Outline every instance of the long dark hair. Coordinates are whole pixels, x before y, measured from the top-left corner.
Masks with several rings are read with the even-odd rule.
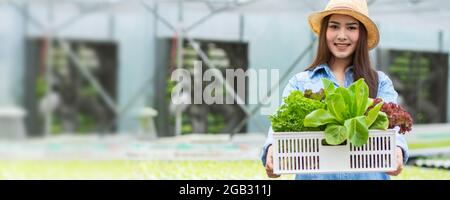
[[[372,98],[376,98],[378,90],[378,75],[376,71],[372,68],[369,55],[369,50],[367,42],[367,31],[364,25],[360,22],[359,40],[357,46],[353,55],[353,77],[355,81],[363,77],[369,88],[369,96]],[[311,70],[320,65],[326,63],[330,62],[332,58],[332,54],[328,47],[326,37],[326,33],[330,16],[330,15],[325,17],[322,21],[320,33],[319,37],[319,41],[317,53],[315,58],[312,64],[305,70]]]

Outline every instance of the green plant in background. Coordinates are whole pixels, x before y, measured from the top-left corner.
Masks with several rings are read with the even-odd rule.
[[[181,131],[183,135],[186,134],[192,133],[192,126],[190,122],[189,117],[184,113],[182,113],[182,126]],[[173,119],[173,123],[175,123],[175,117],[172,116],[171,118]]]
[[[35,93],[36,98],[40,100],[44,98],[48,90],[47,80],[46,82],[45,77],[46,76],[38,76],[36,80]],[[61,133],[63,130],[63,128],[61,120],[58,116],[54,115],[53,114],[53,118],[52,123],[50,128],[53,135],[57,135]],[[42,115],[39,115],[38,120],[40,124],[44,124],[46,122],[45,121]]]
[[[433,121],[432,115],[421,109],[420,102],[427,102],[431,104],[434,90],[432,85],[437,82],[435,78],[429,79],[434,76],[432,57],[426,56],[430,54],[421,52],[401,51],[393,54],[394,56],[391,64],[388,69],[389,74],[392,75],[395,85],[399,92],[400,96],[407,96],[403,105],[413,108],[414,112],[413,116],[415,123],[429,123]]]
[[[223,116],[219,114],[209,112],[204,114],[207,115],[207,133],[219,133],[222,131],[225,126],[225,120]],[[183,112],[182,117],[182,125],[181,130],[182,134],[187,134],[192,133],[193,128],[192,127],[191,121],[189,119],[189,115]],[[175,86],[178,82],[172,81],[169,77],[167,80],[166,95],[165,93],[167,102],[170,102],[171,100],[172,91]],[[222,90],[220,91],[213,90],[212,96],[215,96],[217,92],[221,91],[224,98],[226,96],[226,92],[223,84],[222,86]],[[175,124],[175,116],[171,115],[169,119],[170,124]],[[208,106],[206,105],[200,105],[203,106]]]
[[[217,114],[209,112],[207,115],[207,125],[208,123],[207,129],[207,133],[214,134],[219,133],[224,129],[225,125],[225,121],[224,117],[219,114]],[[187,114],[183,114],[182,117],[182,135],[192,133],[192,125]]]
[[[349,86],[347,89],[342,87],[335,88],[334,83],[326,79],[322,79],[326,96],[325,99],[326,109],[318,109],[307,115],[304,121],[304,125],[308,127],[320,127],[326,126],[324,132],[326,141],[328,144],[337,145],[349,140],[354,146],[358,147],[367,143],[369,129],[378,129],[385,130],[388,128],[389,122],[386,114],[380,111],[382,104],[381,102],[367,112],[368,108],[373,104],[373,101],[369,99],[369,90],[367,85],[364,81],[364,79],[360,79]]]
[[[176,84],[176,82],[171,80],[172,79],[168,78],[166,84],[167,82],[166,93],[166,98],[167,102],[170,102],[171,101],[171,97],[172,91]]]
[[[192,126],[190,122],[189,117],[184,113],[182,113],[181,116],[182,125],[181,128],[181,134],[183,135],[187,134],[192,133]],[[166,84],[167,84],[166,88],[165,95],[166,102],[171,102],[172,100],[172,91],[175,86],[176,86],[177,82],[171,80],[170,76],[168,76],[168,77],[166,80]],[[176,117],[173,115],[169,115],[169,123],[173,125],[177,124],[176,123]]]
[[[63,129],[62,123],[60,118],[58,117],[54,117],[53,119],[51,128],[53,136],[54,135],[60,135],[58,134],[62,133]]]
[[[208,133],[219,133],[224,129],[225,125],[225,121],[224,117],[219,114],[217,114],[209,112],[208,115]]]
[[[176,84],[176,82],[171,80],[169,75],[166,79],[166,87],[165,96],[166,102],[171,102],[171,95],[172,91]],[[169,123],[171,124],[175,124],[175,116],[171,115],[169,115]],[[184,128],[182,128],[182,132],[184,132]]]
[[[388,69],[389,73],[399,78],[403,83],[408,84],[413,84],[417,81],[421,81],[425,80],[429,77],[430,69],[430,60],[425,57],[421,56],[415,59],[411,52],[405,52],[394,58],[392,65]],[[410,67],[413,65],[417,65],[417,67]],[[410,78],[415,77],[417,78]]]
[[[98,93],[93,85],[89,84],[90,85],[86,85],[86,86],[81,88],[80,95],[83,97],[94,98],[97,94],[98,96]]]
[[[77,118],[78,123],[77,128],[77,132],[82,133],[87,133],[94,130],[95,124],[95,119],[92,117],[86,114],[80,113],[78,113]]]
[[[172,100],[172,96],[171,98],[173,88],[174,88],[177,83],[177,82],[171,80],[169,75],[169,77],[166,80],[167,87],[166,88],[165,94],[166,102],[171,102]],[[184,113],[182,113],[182,121],[181,134],[185,134],[192,133],[192,127],[189,120],[188,116]],[[176,117],[173,115],[169,115],[169,123],[173,125],[175,125],[176,121]]]
[[[44,77],[45,76],[38,76],[37,80],[36,81],[35,96],[39,99],[43,98],[45,95],[47,91],[47,83]]]

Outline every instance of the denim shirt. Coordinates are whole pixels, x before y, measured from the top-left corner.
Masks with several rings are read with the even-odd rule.
[[[303,92],[307,89],[311,89],[314,93],[323,88],[322,78],[326,78],[332,81],[337,88],[339,86],[338,82],[331,70],[327,64],[323,64],[318,66],[312,70],[301,72],[297,74],[292,78],[289,81],[282,94],[283,99],[289,95],[291,91],[298,90]],[[377,172],[363,173],[338,173],[316,174],[297,174],[295,178],[307,180],[315,179],[332,180],[356,180],[360,179],[365,180],[389,180],[391,177],[384,172]],[[390,102],[397,103],[398,94],[395,90],[392,82],[386,74],[380,71],[378,71],[379,84],[377,97],[381,98],[385,102]],[[405,137],[397,132],[400,130],[396,127],[397,131],[396,140],[397,146],[401,148],[403,152],[403,161],[405,165],[409,157],[408,148]],[[267,148],[273,141],[273,129],[270,127],[267,138],[263,147],[261,155],[262,162],[264,166],[266,162]],[[345,88],[349,87],[353,82],[353,67],[351,66],[345,70]]]

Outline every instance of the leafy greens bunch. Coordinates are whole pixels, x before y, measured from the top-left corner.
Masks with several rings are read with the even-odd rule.
[[[369,98],[369,90],[367,85],[363,79],[359,79],[347,88],[340,87],[336,88],[331,80],[323,79],[322,80],[324,87],[326,107],[317,109],[307,115],[303,122],[305,127],[325,127],[324,131],[326,142],[332,145],[337,145],[349,140],[354,146],[358,147],[367,143],[368,139],[369,129],[376,129],[387,130],[389,123],[386,113],[380,111],[382,103],[377,104],[368,110],[373,104],[373,100]]]
[[[399,133],[404,134],[411,131],[412,130],[413,120],[409,113],[401,106],[397,104],[390,102],[386,103],[382,103],[382,100],[379,98],[375,98],[372,106],[374,106],[378,104],[379,103],[383,104],[381,108],[381,111],[387,114],[389,121],[389,127],[387,128],[393,128],[397,126],[400,127]],[[371,107],[368,108],[371,109]]]
[[[284,104],[278,108],[277,112],[273,115],[270,118],[274,132],[290,132],[313,131],[320,131],[320,127],[304,127],[304,120],[306,116],[315,110],[325,108],[325,103],[321,100],[323,95],[319,95],[322,93],[314,94],[310,91],[305,91],[305,95],[300,91],[296,90],[291,92],[289,96],[284,99]],[[310,98],[304,96],[310,96]]]

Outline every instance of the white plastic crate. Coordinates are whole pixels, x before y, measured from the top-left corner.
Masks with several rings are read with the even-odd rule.
[[[378,172],[395,170],[396,167],[395,156],[396,151],[395,130],[380,131],[370,129],[368,143],[358,148],[354,147],[349,141],[345,145],[333,146],[325,145],[325,139],[324,132],[312,132],[282,133],[278,132],[273,134],[273,155],[274,173],[278,174],[319,173],[354,172]]]

